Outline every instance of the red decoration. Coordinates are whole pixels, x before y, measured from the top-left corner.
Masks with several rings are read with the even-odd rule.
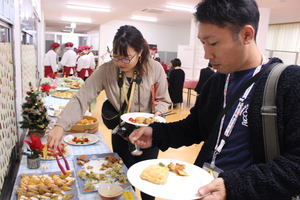
[[[58,77],[59,76],[55,73],[53,73],[46,75],[49,77],[47,78],[51,78],[54,79]]]
[[[31,134],[30,137],[31,142],[26,140],[22,140],[28,144],[31,150],[32,151],[37,150],[42,151],[44,147],[44,146],[41,141],[40,136],[37,136],[37,137]]]
[[[50,83],[45,83],[41,85],[40,86],[42,92],[46,92],[48,94],[49,93],[51,88],[53,88],[48,84]]]

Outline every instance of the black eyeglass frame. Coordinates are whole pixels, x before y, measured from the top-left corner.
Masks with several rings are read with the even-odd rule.
[[[110,55],[111,59],[115,62],[119,62],[120,60],[125,64],[129,64],[132,59],[138,54],[136,53],[135,55],[130,58],[121,58],[115,57],[112,55]]]

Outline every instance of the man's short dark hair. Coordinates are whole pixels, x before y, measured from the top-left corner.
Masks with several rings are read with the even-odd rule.
[[[174,67],[177,66],[181,67],[179,66],[181,66],[181,62],[180,59],[176,58],[171,61],[171,62]]]
[[[260,16],[257,4],[255,0],[202,0],[196,7],[197,10],[194,15],[197,21],[201,23],[209,23],[217,26],[223,28],[227,27],[232,33],[234,38],[237,39],[237,36],[241,29],[246,25],[250,25],[254,28],[255,32],[254,40],[256,37],[258,29],[259,19]]]

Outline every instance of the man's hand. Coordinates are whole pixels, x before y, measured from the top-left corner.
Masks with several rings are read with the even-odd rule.
[[[215,179],[210,183],[202,187],[198,190],[198,193],[202,196],[206,195],[207,194],[211,193],[211,195],[206,196],[203,198],[199,198],[202,200],[225,200],[226,198],[226,191],[224,181],[224,179],[220,178],[216,178],[218,179]]]
[[[135,130],[129,135],[129,139],[131,143],[135,144],[140,147],[143,148],[147,148],[152,146],[152,133],[153,131],[151,127],[143,127]]]

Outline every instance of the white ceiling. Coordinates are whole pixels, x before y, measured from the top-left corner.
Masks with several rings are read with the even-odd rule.
[[[66,30],[65,26],[70,26],[70,22],[61,21],[61,17],[84,18],[88,18],[92,19],[92,23],[76,23],[77,25],[74,33],[86,33],[94,29],[98,29],[99,25],[109,22],[116,19],[130,21],[130,17],[133,15],[137,15],[151,17],[155,17],[159,20],[156,22],[146,22],[149,23],[155,23],[163,25],[180,26],[190,27],[191,18],[193,20],[193,14],[185,11],[173,10],[165,8],[166,3],[170,3],[184,5],[194,7],[198,4],[200,0],[124,0],[41,0],[41,8],[44,13],[44,19],[46,23],[46,31],[57,31]],[[270,8],[270,24],[286,23],[295,22],[300,22],[300,16],[299,12],[300,8],[300,0],[257,0],[258,6],[261,8]],[[66,3],[73,3],[106,7],[110,7],[112,11],[107,13],[108,12],[85,11],[81,10],[69,9],[65,7]],[[148,12],[151,11],[159,11],[156,9],[163,10],[169,10],[169,12]],[[144,11],[145,9],[150,11]]]

